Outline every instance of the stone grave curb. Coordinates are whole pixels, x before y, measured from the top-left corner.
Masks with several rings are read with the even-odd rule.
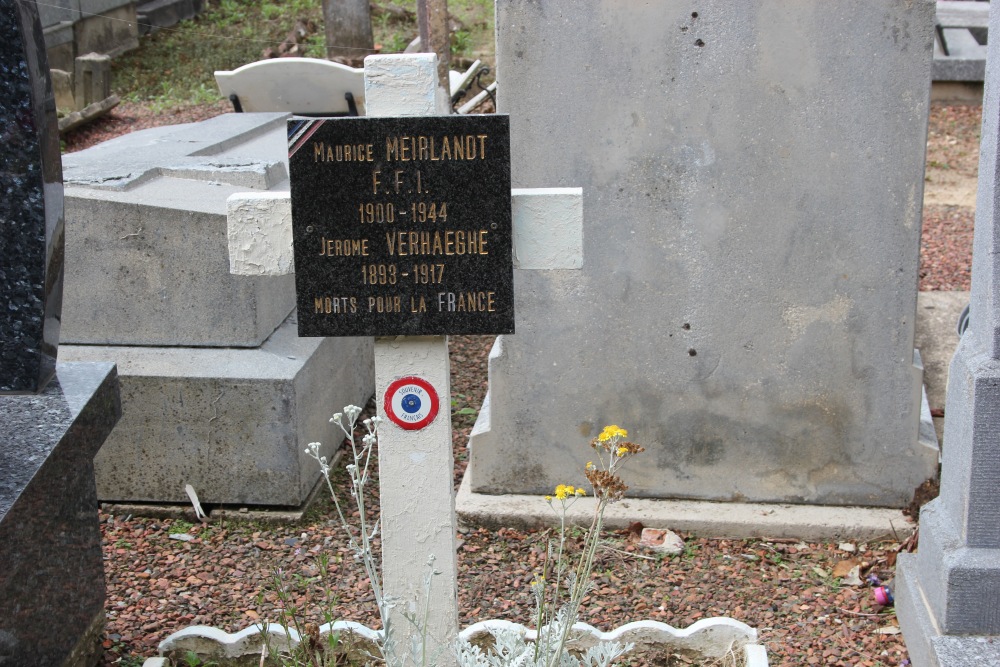
[[[622,530],[637,521],[648,527],[666,528],[693,533],[701,537],[744,539],[749,538],[792,538],[812,541],[904,539],[914,532],[915,526],[899,509],[879,508],[647,499],[627,498],[608,507],[603,524],[610,530]],[[456,497],[456,512],[464,523],[489,528],[503,526],[529,527],[557,525],[559,519],[541,496],[521,495],[489,495],[471,492],[470,478],[466,473]],[[580,498],[567,512],[567,519],[576,524],[589,524],[593,514],[593,498]]]

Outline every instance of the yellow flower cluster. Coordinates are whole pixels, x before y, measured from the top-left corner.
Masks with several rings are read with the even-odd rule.
[[[565,500],[568,498],[582,496],[586,494],[585,490],[582,488],[576,488],[571,485],[566,485],[560,484],[555,489],[555,498],[559,500]],[[546,496],[547,501],[551,499],[551,496]]]
[[[616,425],[610,425],[605,427],[598,437],[598,440],[603,443],[616,438],[622,438],[627,437],[628,433],[627,430],[621,428]]]

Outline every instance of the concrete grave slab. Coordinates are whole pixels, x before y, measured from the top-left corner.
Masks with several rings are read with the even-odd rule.
[[[298,338],[293,316],[257,349],[224,349],[177,347],[117,347],[62,345],[61,358],[78,361],[113,359],[118,363],[123,409],[122,420],[106,441],[95,461],[98,496],[104,501],[189,503],[183,487],[191,483],[203,504],[298,507],[319,479],[318,466],[303,453],[308,442],[321,441],[329,458],[342,437],[327,420],[344,405],[366,400],[375,390],[370,339]]]
[[[226,220],[226,197],[239,190],[287,187],[284,139],[284,114],[230,114],[202,123],[161,128],[131,134],[64,157],[67,217],[70,223],[67,239],[67,284],[63,321],[63,341],[81,344],[215,346],[254,347],[265,340],[294,308],[294,284],[289,277],[234,277],[229,274]]]

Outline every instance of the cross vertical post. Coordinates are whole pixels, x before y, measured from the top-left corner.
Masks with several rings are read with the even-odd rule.
[[[383,421],[379,442],[379,466],[383,583],[386,593],[397,598],[398,604],[390,613],[400,655],[407,655],[411,647],[421,642],[420,632],[426,632],[428,654],[440,666],[454,663],[452,647],[458,632],[456,533],[457,528],[453,486],[453,460],[448,345],[446,336],[402,336],[375,338],[376,399],[380,415],[384,416],[384,407],[379,401],[396,378],[416,375],[428,381],[438,392],[441,414],[422,430],[407,431]],[[369,56],[365,61],[365,93],[367,116],[432,116],[439,112],[437,58],[430,53],[410,56]],[[415,616],[424,628],[415,627],[402,614]],[[427,591],[424,582],[432,567],[435,574]]]

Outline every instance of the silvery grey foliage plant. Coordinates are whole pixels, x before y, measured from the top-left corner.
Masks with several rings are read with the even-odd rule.
[[[456,643],[454,655],[460,667],[609,667],[635,647],[632,643],[600,642],[582,651],[573,651],[573,629],[583,597],[591,590],[590,576],[607,505],[621,498],[626,488],[617,473],[623,462],[644,449],[625,440],[626,430],[610,425],[590,444],[596,451],[598,464],[588,462],[585,473],[593,488],[596,501],[593,519],[584,539],[579,563],[570,564],[566,552],[566,512],[576,499],[586,495],[584,489],[566,485],[558,485],[553,495],[545,498],[559,515],[558,543],[550,545],[547,569],[531,583],[536,605],[537,636],[533,642],[527,639],[527,631],[504,628],[491,630],[493,645],[485,649],[460,638]],[[419,639],[406,651],[400,650],[394,637],[389,611],[401,602],[384,593],[378,561],[371,545],[379,532],[379,520],[370,525],[367,518],[364,491],[370,479],[381,419],[376,416],[362,421],[366,431],[359,444],[354,435],[361,408],[350,405],[329,420],[343,431],[350,445],[351,461],[346,467],[360,525],[349,524],[330,478],[330,466],[327,458],[319,454],[320,442],[310,443],[305,452],[317,461],[332,498],[341,528],[347,536],[350,548],[368,576],[383,628],[377,647],[385,664],[391,667],[436,667],[440,654],[428,652],[426,626],[426,599],[422,614],[403,614],[406,621],[417,626]],[[434,574],[433,555],[429,555],[424,594],[429,598],[429,587]],[[547,585],[547,575],[553,579],[554,585]]]

